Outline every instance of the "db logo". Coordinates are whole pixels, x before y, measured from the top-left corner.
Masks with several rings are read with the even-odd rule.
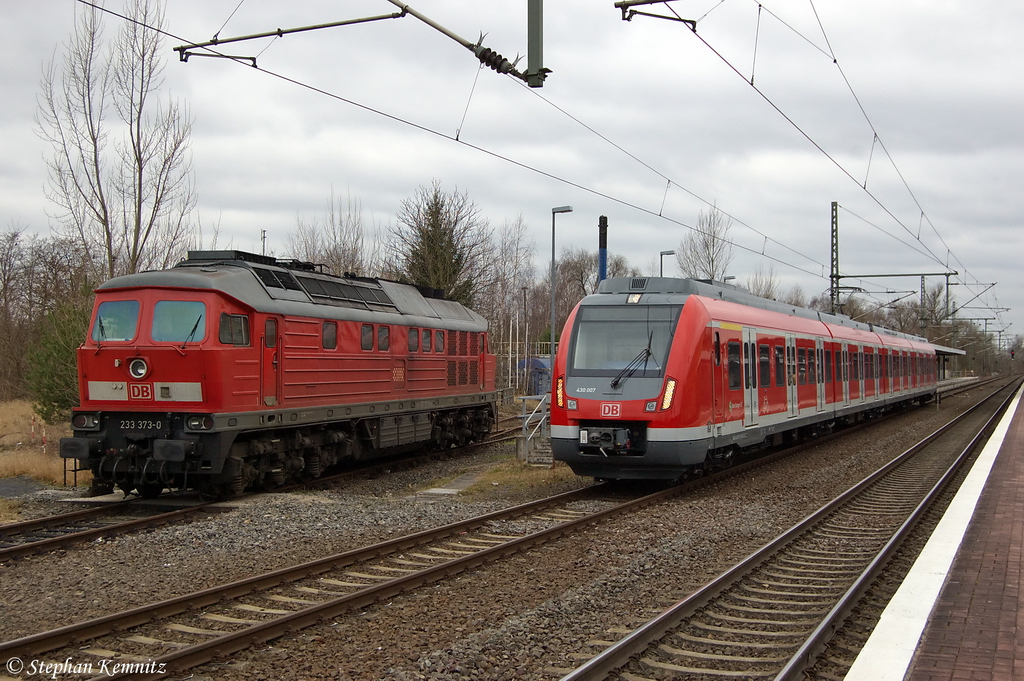
[[[152,384],[146,383],[128,383],[128,398],[134,400],[153,400],[153,389]]]
[[[600,407],[601,411],[601,417],[608,418],[616,418],[621,416],[621,403],[601,403]]]

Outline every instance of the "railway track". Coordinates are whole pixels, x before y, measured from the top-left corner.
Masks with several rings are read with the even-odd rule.
[[[0,562],[35,554],[61,549],[77,543],[130,533],[179,522],[188,522],[231,509],[198,500],[186,507],[169,511],[154,510],[137,499],[127,499],[121,502],[9,524],[0,525]],[[438,451],[416,456],[389,460],[319,478],[307,483],[299,483],[278,488],[274,492],[287,492],[300,489],[321,488],[356,478],[388,473],[399,467],[405,468],[418,466],[437,459]],[[457,450],[445,450],[442,454],[451,455],[458,451],[471,451],[482,446],[513,439],[519,428],[510,428],[496,432],[486,439],[465,445]]]
[[[949,481],[1000,416],[1019,382],[1008,386],[935,433],[753,555],[563,677],[562,681],[685,679],[769,678],[778,681],[804,678],[804,669],[815,661],[837,629]]]

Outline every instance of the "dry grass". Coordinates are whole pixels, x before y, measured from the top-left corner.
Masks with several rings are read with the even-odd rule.
[[[467,496],[485,495],[497,489],[516,492],[524,490],[558,486],[576,480],[576,476],[564,462],[556,462],[553,468],[537,467],[511,456],[484,472],[482,478],[461,493]]]
[[[10,523],[19,521],[21,518],[18,510],[19,506],[17,502],[6,499],[0,498],[0,523]]]
[[[31,403],[24,400],[15,400],[0,404],[0,479],[25,475],[48,484],[62,485],[64,480],[64,460],[58,456],[58,443],[60,438],[71,434],[69,425],[47,426],[33,413]],[[85,472],[78,475],[78,485],[89,484],[90,474]]]

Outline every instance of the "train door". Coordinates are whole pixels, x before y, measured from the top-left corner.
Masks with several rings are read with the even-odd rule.
[[[843,406],[850,406],[850,362],[848,344],[842,343],[841,357],[837,359],[837,373],[841,375],[842,397]]]
[[[279,331],[281,326],[279,317],[269,316],[265,321],[261,344],[262,349],[261,368],[261,387],[262,403],[266,406],[274,406],[278,404],[279,398],[279,374],[280,364],[279,360],[280,350]]]
[[[799,409],[797,375],[796,342],[795,335],[791,334],[786,334],[786,356],[787,360],[786,375],[788,415],[791,417],[799,415]]]
[[[817,409],[819,412],[824,411],[826,402],[825,388],[826,389],[824,370],[824,340],[818,337],[815,342],[815,352],[816,372],[815,372],[817,388]]]
[[[712,336],[712,369],[711,373],[713,402],[712,409],[712,420],[720,428],[725,419],[724,405],[727,401],[725,388],[723,356],[725,351],[719,330],[714,330]],[[718,434],[718,429],[716,428],[714,434]]]
[[[756,425],[758,421],[758,414],[759,410],[758,401],[757,369],[758,365],[756,338],[756,333],[754,329],[744,327],[743,332],[744,387],[744,425],[749,426]]]

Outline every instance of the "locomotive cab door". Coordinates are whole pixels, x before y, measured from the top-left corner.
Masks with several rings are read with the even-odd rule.
[[[266,406],[276,406],[279,402],[279,384],[281,343],[279,338],[281,325],[280,317],[268,316],[265,321],[264,330],[261,342],[261,390],[262,404]]]

